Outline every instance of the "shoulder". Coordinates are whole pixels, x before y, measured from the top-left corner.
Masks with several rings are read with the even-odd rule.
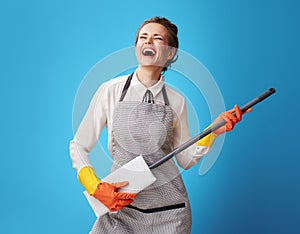
[[[168,85],[165,84],[165,86],[167,94],[170,104],[170,105],[172,108],[172,109],[176,110],[177,113],[180,112],[178,113],[182,112],[185,106],[185,97],[178,91]]]
[[[111,79],[101,84],[97,90],[97,95],[102,94],[115,94],[121,91],[124,86],[126,81],[128,77],[128,75],[122,75],[124,76],[119,76]]]
[[[165,84],[166,91],[168,96],[171,99],[168,101],[172,102],[171,101],[182,103],[186,102],[185,101],[185,97],[178,91],[168,85]]]
[[[121,75],[123,76],[119,76],[111,79],[103,83],[100,87],[100,88],[103,87],[101,88],[111,89],[109,90],[121,87],[123,87],[128,77],[128,75]]]
[[[99,86],[94,95],[92,102],[98,103],[96,104],[98,105],[110,105],[110,104],[115,102],[120,96],[122,92],[123,88],[128,77],[128,75],[123,75],[125,76],[120,76],[116,77],[104,82]]]

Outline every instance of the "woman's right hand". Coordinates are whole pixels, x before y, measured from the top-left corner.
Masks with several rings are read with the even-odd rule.
[[[125,182],[112,183],[112,184],[105,182],[100,182],[95,191],[93,195],[96,199],[97,199],[103,204],[111,211],[116,211],[121,209],[133,202],[133,198],[135,198],[137,194],[133,193],[130,193],[118,192],[118,189],[127,185],[128,185],[128,181],[123,181]]]

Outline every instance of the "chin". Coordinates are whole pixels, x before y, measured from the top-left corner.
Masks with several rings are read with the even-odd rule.
[[[147,64],[143,63],[145,64],[139,64],[139,67],[149,68],[158,69],[156,68],[161,68],[161,69],[164,67],[154,64]]]
[[[160,61],[155,61],[147,59],[142,59],[144,60],[139,61],[139,65],[142,66],[147,66],[152,67],[150,66],[155,67],[162,67],[163,65],[163,63],[158,62]]]

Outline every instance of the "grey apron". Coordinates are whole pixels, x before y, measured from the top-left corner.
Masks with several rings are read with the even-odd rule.
[[[132,204],[115,213],[108,213],[97,219],[90,233],[112,234],[110,233],[122,234],[145,233],[182,234],[190,233],[191,223],[191,216],[190,207],[186,190],[179,171],[173,159],[152,170],[157,181],[144,190],[139,193]],[[123,165],[139,155],[142,155],[147,164],[150,165],[173,150],[173,115],[164,86],[163,85],[162,92],[164,97],[165,105],[133,101],[123,101],[130,84],[132,77],[132,73],[128,78],[124,87],[120,100],[116,106],[114,111],[112,127],[112,152],[113,162],[112,171]]]

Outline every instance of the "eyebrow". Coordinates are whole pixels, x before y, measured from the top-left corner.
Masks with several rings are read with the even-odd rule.
[[[161,34],[154,34],[154,36],[159,36],[163,37],[163,35]],[[148,33],[142,33],[139,35],[148,35]]]

